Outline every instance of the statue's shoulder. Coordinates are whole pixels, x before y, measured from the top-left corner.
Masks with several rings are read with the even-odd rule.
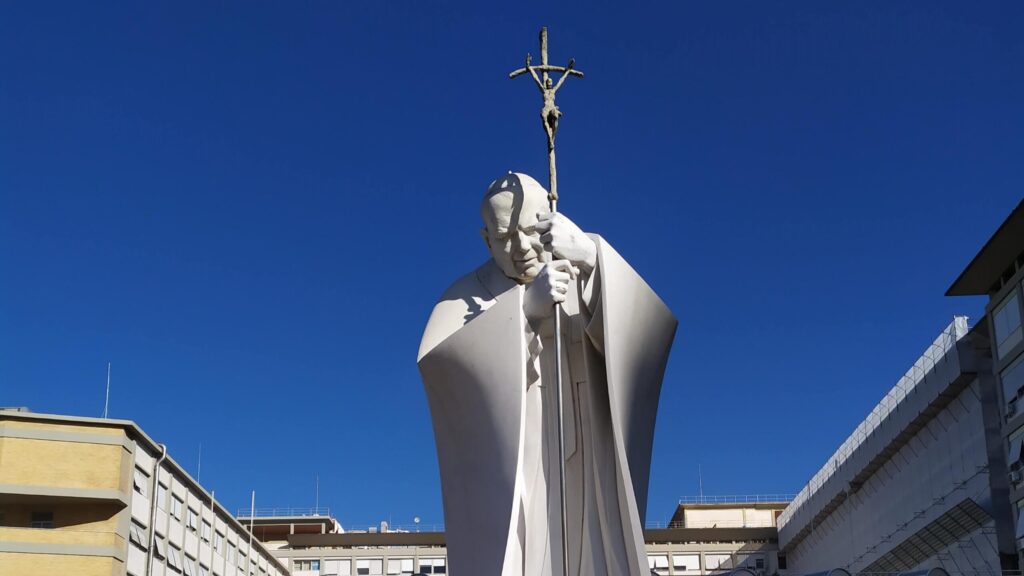
[[[447,301],[457,301],[475,297],[478,298],[483,297],[486,291],[481,281],[481,276],[487,273],[492,262],[490,260],[477,268],[465,274],[454,281],[442,294],[437,303],[438,305]]]
[[[434,306],[422,337],[418,358],[421,358],[435,346],[484,310],[480,304],[493,299],[481,279],[489,273],[489,267],[494,265],[490,259],[488,262],[455,280],[444,292]]]

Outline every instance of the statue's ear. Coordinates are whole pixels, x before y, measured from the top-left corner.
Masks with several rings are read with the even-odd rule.
[[[491,247],[489,235],[486,227],[480,229],[480,234],[487,246],[489,252]]]

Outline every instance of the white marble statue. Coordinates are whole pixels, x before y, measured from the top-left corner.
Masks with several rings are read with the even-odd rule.
[[[677,323],[670,310],[626,262],[599,236],[585,234],[563,214],[549,214],[545,189],[528,175],[510,173],[491,184],[481,205],[484,237],[493,259],[456,281],[435,305],[421,341],[418,362],[428,396],[440,464],[450,573],[456,576],[560,576],[562,568],[555,385],[554,303],[561,303],[565,466],[569,565],[572,576],[648,576],[643,533],[654,425],[663,374]],[[546,250],[554,256],[549,264],[543,257]]]

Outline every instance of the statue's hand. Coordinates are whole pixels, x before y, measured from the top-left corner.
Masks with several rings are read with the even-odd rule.
[[[524,312],[528,320],[532,322],[541,321],[553,315],[554,305],[565,301],[570,281],[575,278],[578,271],[568,260],[559,260],[545,264],[536,279],[525,287]]]
[[[538,222],[531,228],[541,234],[540,240],[546,248],[550,248],[553,258],[559,260],[568,260],[574,265],[580,268],[585,274],[589,274],[596,266],[597,254],[597,247],[594,241],[590,238],[574,223],[561,213],[549,213],[545,212],[537,214]]]

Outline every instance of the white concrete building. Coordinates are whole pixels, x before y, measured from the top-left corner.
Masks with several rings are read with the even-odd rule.
[[[993,497],[992,481],[1004,465],[997,437],[986,434],[986,424],[995,408],[985,365],[978,351],[988,347],[984,324],[969,331],[966,317],[956,317],[779,516],[779,543],[789,574],[804,574],[836,568],[865,573],[944,568],[952,573],[1000,573],[1001,564],[995,519],[1006,512],[1007,502]]]

